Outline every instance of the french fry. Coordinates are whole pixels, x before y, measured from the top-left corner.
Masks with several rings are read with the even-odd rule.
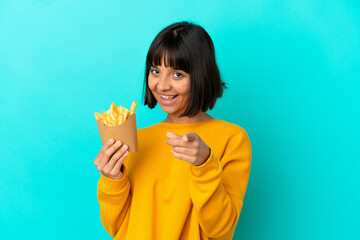
[[[115,102],[113,102],[110,108],[110,112],[115,113],[119,113],[118,108],[114,103]]]
[[[123,115],[119,115],[118,122],[117,120],[117,125],[119,125],[123,123],[124,122],[123,119]]]
[[[95,113],[96,120],[101,120],[102,119],[102,115],[99,113]]]
[[[138,104],[134,101],[133,100],[130,110],[130,115],[133,114],[137,105]]]
[[[130,111],[126,109],[125,110],[123,114],[124,118],[127,119],[129,117],[130,113]]]
[[[130,115],[134,113],[137,103],[133,101],[131,106],[130,111],[122,106],[116,106],[114,102],[111,105],[109,110],[107,111],[103,111],[103,113],[95,113],[95,116],[96,120],[101,120],[105,125],[110,126],[117,126],[124,123]]]
[[[124,110],[124,107],[123,106],[119,106],[118,109],[120,114],[123,114]]]

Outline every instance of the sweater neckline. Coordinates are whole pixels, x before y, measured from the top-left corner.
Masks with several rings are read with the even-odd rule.
[[[157,125],[158,127],[174,129],[179,129],[193,127],[203,125],[205,124],[214,122],[219,121],[218,119],[214,118],[212,119],[198,122],[190,123],[177,123],[159,122]]]

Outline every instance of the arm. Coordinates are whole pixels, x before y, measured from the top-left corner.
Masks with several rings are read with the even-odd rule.
[[[114,141],[114,139],[109,139],[107,143],[103,145],[103,146],[96,158],[94,164],[101,173],[101,177],[98,183],[98,199],[100,206],[100,214],[102,223],[109,234],[113,237],[115,236],[125,221],[126,214],[130,206],[131,199],[130,192],[130,183],[127,175],[125,165],[122,165],[128,154],[127,145],[122,145],[120,141]]]
[[[130,190],[130,184],[129,180],[127,176],[125,166],[124,168],[124,176],[120,179],[115,179],[109,178],[103,175],[99,180],[98,185],[98,199],[100,206],[100,215],[102,223],[105,229],[106,229],[110,236],[115,237],[116,234],[122,226],[127,223],[125,219],[127,213],[130,208],[131,199]]]
[[[205,235],[212,238],[220,237],[226,234],[230,231],[234,231],[239,218],[247,185],[250,172],[251,156],[251,146],[249,138],[246,132],[243,129],[241,132],[231,137],[228,142],[220,162],[214,155],[212,150],[209,157],[201,166],[190,165],[191,178],[190,185],[190,192],[194,206],[199,222],[201,228]]]

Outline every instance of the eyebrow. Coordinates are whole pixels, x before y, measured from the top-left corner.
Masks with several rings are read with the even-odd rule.
[[[187,72],[181,69],[177,69],[173,68],[173,70],[177,71],[181,71],[185,73]],[[158,66],[150,65],[150,68],[158,68]]]

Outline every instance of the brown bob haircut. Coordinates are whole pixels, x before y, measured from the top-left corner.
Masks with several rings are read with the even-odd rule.
[[[146,59],[146,65],[144,87],[145,101],[144,105],[148,105],[151,109],[155,107],[157,102],[148,85],[148,77],[151,66],[160,66],[163,59],[166,67],[170,67],[175,69],[184,71],[190,75],[190,99],[187,107],[180,117],[186,116],[193,117],[201,111],[205,112],[209,109],[214,108],[217,98],[221,98],[225,84],[221,80],[220,74],[215,59],[215,54],[213,42],[207,32],[200,26],[185,21],[172,24],[161,31],[154,39],[148,51]]]

